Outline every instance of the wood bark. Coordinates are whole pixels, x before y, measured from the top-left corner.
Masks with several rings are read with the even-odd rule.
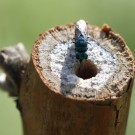
[[[95,39],[97,38],[99,42],[104,40],[108,40],[107,45],[115,41],[116,48],[112,48],[113,52],[117,47],[117,51],[124,54],[130,62],[129,69],[129,73],[127,77],[123,76],[123,80],[116,85],[110,85],[118,87],[115,90],[114,87],[106,88],[103,93],[98,93],[97,96],[92,96],[88,98],[84,97],[79,97],[70,95],[64,95],[61,91],[59,87],[53,83],[47,77],[43,75],[41,66],[42,62],[39,61],[39,47],[44,39],[45,43],[49,32],[54,36],[53,33],[56,33],[55,37],[62,40],[66,36],[61,37],[58,33],[66,29],[70,34],[69,38],[73,39],[74,24],[70,24],[64,26],[56,27],[45,33],[41,34],[39,39],[36,42],[33,48],[32,55],[22,82],[19,97],[19,101],[24,131],[24,135],[124,135],[125,133],[130,103],[130,99],[131,95],[134,78],[134,62],[132,54],[125,43],[121,37],[113,32],[108,25],[104,25],[102,29],[97,28],[99,27],[89,25],[89,29],[91,28],[93,32],[93,38]],[[114,94],[108,93],[106,91],[111,91],[113,88]],[[55,42],[51,39],[48,39],[50,43]],[[113,83],[115,82],[109,82],[109,84]],[[61,41],[56,40],[60,43]],[[46,65],[48,64],[46,61]]]

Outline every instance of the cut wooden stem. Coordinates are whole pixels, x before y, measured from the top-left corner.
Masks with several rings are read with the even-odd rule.
[[[134,59],[131,52],[122,38],[118,34],[114,33],[108,25],[104,25],[101,29],[96,26],[88,25],[88,30],[90,38],[88,48],[88,62],[81,64],[75,59],[75,50],[73,41],[74,35],[75,24],[67,24],[69,25],[59,26],[53,28],[47,32],[40,35],[34,46],[31,59],[21,85],[19,100],[21,110],[24,129],[24,134],[27,135],[124,135],[125,133],[128,115],[130,100],[134,77]]]

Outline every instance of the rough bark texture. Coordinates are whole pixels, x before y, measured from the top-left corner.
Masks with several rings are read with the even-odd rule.
[[[43,33],[35,44],[33,49],[32,56],[22,83],[20,91],[19,100],[21,111],[24,130],[24,135],[124,135],[125,133],[128,114],[130,104],[130,100],[133,83],[134,77],[134,66],[133,57],[130,51],[120,36],[112,32],[110,28],[106,24],[101,30],[94,26],[88,26],[94,30],[95,32],[92,38],[96,39],[96,30],[99,39],[103,41],[107,39],[113,41],[114,38],[116,47],[112,48],[112,50],[118,51],[121,53],[125,54],[130,63],[129,68],[129,73],[127,77],[123,76],[123,80],[117,84],[109,86],[116,86],[109,89],[106,85],[107,90],[103,89],[103,92],[98,93],[97,96],[95,95],[88,98],[69,95],[62,95],[59,85],[55,84],[51,80],[47,78],[49,74],[43,75],[42,70],[41,63],[39,60],[39,49],[38,49],[41,44],[42,40],[46,40],[48,33],[58,32],[62,32],[63,29],[73,29],[74,32],[74,24],[61,27],[57,27],[51,30],[47,33]],[[64,40],[64,34],[62,38],[61,36],[56,34],[60,40],[60,38]],[[113,89],[114,93],[108,92],[106,91],[110,91]],[[49,68],[45,70],[48,72]],[[52,39],[51,42],[55,42]],[[109,82],[112,84],[115,82]],[[73,38],[72,35],[71,33],[71,38]]]
[[[18,97],[21,81],[22,78],[28,63],[30,59],[28,53],[27,53],[25,48],[23,44],[22,43],[18,43],[17,45],[4,48],[1,50],[0,51],[0,69],[4,70],[0,74],[0,88],[1,88],[9,93],[9,95],[14,97]]]

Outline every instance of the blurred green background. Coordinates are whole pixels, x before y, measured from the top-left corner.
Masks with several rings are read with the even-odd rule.
[[[84,19],[90,23],[96,25],[100,27],[105,23],[109,24],[113,29],[113,30],[122,35],[125,40],[135,56],[135,27],[134,29],[135,21],[135,0],[0,0],[0,49],[6,46],[13,45],[19,42],[24,43],[29,53],[31,52],[32,46],[34,42],[38,37],[38,34],[43,32],[54,26],[64,24],[71,22],[74,22],[80,19]],[[0,91],[0,135],[22,135],[22,130],[20,117],[19,113],[15,107],[13,99],[8,97],[7,93]],[[130,110],[128,124],[127,133],[126,135],[135,135],[135,106],[135,86],[132,93],[132,97]]]

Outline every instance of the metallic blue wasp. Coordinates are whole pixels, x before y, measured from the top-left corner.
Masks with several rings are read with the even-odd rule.
[[[80,62],[81,64],[82,62],[82,61],[88,58],[87,52],[88,46],[87,48],[88,40],[88,29],[85,21],[84,20],[80,20],[76,23],[75,28],[75,42],[74,40],[75,45],[76,57]]]
[[[84,20],[80,20],[76,22],[75,29],[75,37],[74,39],[76,55],[76,59],[78,59],[80,63],[80,65],[79,65],[77,70],[76,73],[77,76],[84,79],[88,79],[92,77],[96,76],[98,70],[95,64],[90,60],[88,60],[88,56],[87,52],[88,48],[88,44],[90,44],[90,42],[88,40],[89,37],[91,41],[95,41],[95,40],[88,36],[88,30],[86,22]]]

